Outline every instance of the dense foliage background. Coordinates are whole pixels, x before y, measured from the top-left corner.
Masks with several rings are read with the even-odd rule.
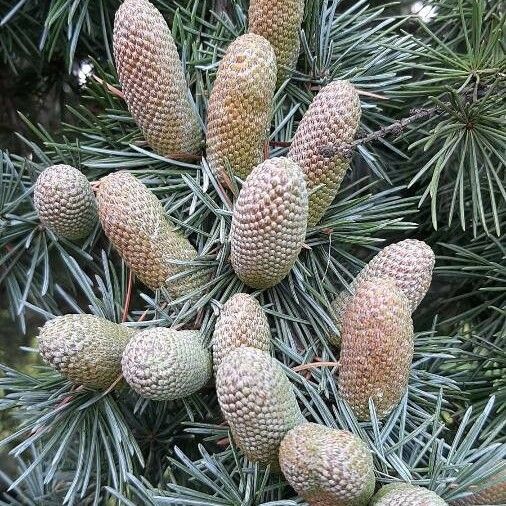
[[[336,200],[319,226],[308,231],[307,245],[288,280],[258,295],[273,324],[276,357],[284,364],[308,419],[358,433],[374,451],[378,482],[405,479],[432,489],[450,501],[489,477],[505,457],[506,387],[506,274],[504,230],[505,204],[505,103],[504,12],[501,0],[439,0],[397,3],[327,0],[307,0],[298,70],[276,95],[270,142],[271,156],[283,155],[299,121],[320,85],[334,79],[350,79],[362,92],[362,125],[351,169]],[[122,99],[111,53],[112,23],[119,0],[0,0],[0,307],[1,329],[0,418],[2,486],[12,488],[3,498],[6,504],[89,504],[115,499],[127,504],[297,504],[296,496],[281,478],[249,462],[229,443],[212,387],[184,401],[159,403],[142,400],[130,392],[99,394],[76,388],[39,363],[34,350],[17,351],[17,345],[32,346],[36,327],[54,315],[76,312],[92,313],[136,326],[198,323],[209,339],[219,305],[243,288],[227,262],[232,197],[214,180],[205,163],[168,160],[153,153],[143,140]],[[438,254],[432,289],[414,316],[418,336],[408,395],[387,420],[358,423],[336,392],[335,366],[318,366],[318,362],[336,363],[338,351],[327,342],[333,324],[328,316],[329,303],[380,247],[409,236],[425,240]],[[137,283],[98,228],[87,240],[75,243],[59,239],[40,225],[30,200],[33,183],[42,169],[57,162],[75,165],[93,181],[116,169],[129,169],[152,189],[201,253],[201,265],[214,275],[194,305],[186,299],[167,304],[163,293],[153,293]],[[171,25],[202,120],[219,61],[229,42],[246,29],[247,1],[153,0]]]

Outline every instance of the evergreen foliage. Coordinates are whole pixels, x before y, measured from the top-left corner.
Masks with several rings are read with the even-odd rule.
[[[275,92],[268,156],[285,156],[296,127],[318,89],[334,79],[349,79],[360,91],[362,118],[349,171],[337,196],[320,223],[308,229],[305,245],[288,277],[272,288],[255,293],[270,322],[275,354],[293,384],[302,413],[309,421],[352,431],[372,450],[378,485],[400,480],[429,488],[449,502],[482,485],[504,462],[506,455],[506,257],[504,238],[506,135],[504,131],[505,106],[504,7],[500,0],[428,0],[424,9],[429,19],[411,13],[411,2],[392,3],[336,0],[306,0],[299,59],[295,73]],[[22,107],[16,144],[0,146],[0,305],[25,333],[29,316],[41,323],[63,313],[90,313],[139,329],[151,326],[200,328],[209,345],[217,311],[233,294],[247,290],[231,269],[228,235],[241,180],[233,180],[230,192],[215,178],[204,158],[168,159],[154,153],[144,141],[123,100],[112,56],[112,24],[119,0],[0,0],[0,64],[10,90],[29,74],[34,84],[23,96],[39,98],[53,88],[62,89],[69,83],[78,94],[60,114],[61,126],[36,120],[41,116]],[[0,496],[1,505],[103,504],[146,505],[304,505],[280,475],[247,460],[233,443],[218,405],[214,384],[181,401],[147,401],[126,388],[98,393],[72,384],[47,367],[38,365],[28,373],[2,364],[0,368],[0,411],[8,414],[16,426],[0,445],[17,459],[19,469],[12,476],[0,471],[0,480],[9,490]],[[436,252],[436,267],[431,290],[414,314],[415,350],[407,394],[388,417],[380,421],[371,402],[371,421],[359,423],[336,389],[339,348],[330,344],[329,335],[337,331],[330,315],[330,304],[381,246],[409,237],[425,240]],[[33,205],[33,185],[40,171],[53,164],[75,165],[93,184],[115,170],[128,170],[156,194],[169,216],[200,253],[178,276],[205,271],[210,281],[172,302],[163,289],[153,292],[137,281],[97,225],[83,241],[64,240],[40,224]],[[207,105],[218,64],[230,42],[247,30],[247,2],[198,0],[154,0],[172,30],[199,117],[205,125]],[[93,69],[81,86],[75,78],[83,62]]]

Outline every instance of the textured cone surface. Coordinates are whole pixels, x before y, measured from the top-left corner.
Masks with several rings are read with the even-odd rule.
[[[239,293],[231,297],[224,305],[216,322],[212,343],[214,369],[216,373],[224,358],[231,350],[243,346],[252,347],[266,352],[270,352],[271,334],[265,313],[256,299],[249,294]]]
[[[491,505],[502,505],[506,504],[506,466],[496,474],[487,479],[481,488],[470,495],[460,499],[450,502],[451,506],[468,506]],[[469,491],[472,492],[472,486]]]
[[[46,362],[72,382],[96,389],[105,389],[111,386],[121,373],[121,361],[122,353],[135,331],[123,326],[93,315],[79,314],[71,314],[57,317],[45,323],[38,337],[40,355]]]
[[[300,43],[299,34],[304,12],[304,0],[251,0],[248,13],[249,21],[249,31],[264,37],[270,42],[275,52],[278,69],[278,83],[282,82],[291,72],[295,68],[300,50]]]
[[[334,81],[322,88],[316,96],[303,117],[294,136],[288,155],[292,159],[300,166],[306,178],[307,188],[310,193],[309,202],[309,216],[308,225],[313,226],[318,223],[334,199],[349,166],[348,154],[350,144],[354,139],[360,121],[361,111],[358,93],[352,84],[347,81]],[[321,187],[312,192],[317,186]]]
[[[216,379],[216,386],[219,404],[228,423],[236,443],[251,461],[278,466],[278,452],[281,441],[288,431],[304,421],[291,384],[278,362],[267,353],[250,347],[241,347],[229,352],[219,367]]]
[[[375,483],[373,460],[370,451],[359,438],[347,431],[339,430],[312,423],[305,423],[288,432],[280,446],[279,459],[281,470],[292,487],[312,506],[365,506],[373,495]]]
[[[287,158],[274,158],[264,162],[256,167],[244,183],[233,211],[231,234],[231,261],[235,272],[244,283],[254,288],[264,289],[277,284],[288,274],[296,260],[304,241],[306,231],[308,198],[303,176],[298,166]]]
[[[370,506],[447,506],[447,503],[435,493],[427,489],[418,486],[414,486],[406,483],[392,483],[381,488],[371,501]]]
[[[164,328],[154,328],[138,332],[125,349],[122,361],[122,369],[124,377],[130,387],[143,397],[156,400],[172,400],[187,397],[202,388],[208,381],[212,375],[211,356],[209,351],[204,348],[201,337],[198,331],[180,331]]]
[[[152,289],[156,289],[165,286],[171,297],[177,298],[196,288],[204,281],[202,276],[198,274],[183,277],[165,284],[167,278],[185,270],[185,266],[172,263],[176,261],[191,261],[197,257],[197,252],[183,235],[175,230],[175,226],[167,217],[162,205],[151,191],[133,176],[126,172],[116,172],[102,179],[97,194],[100,220],[105,233],[125,261],[143,283]]]
[[[357,287],[355,294],[347,305],[343,315],[341,352],[339,364],[339,378],[338,383],[341,395],[350,405],[358,419],[369,419],[368,399],[372,398],[379,418],[386,416],[402,398],[406,390],[413,353],[413,326],[408,302],[406,298],[390,279],[376,279],[360,283]]]
[[[87,236],[93,229],[98,219],[96,203],[92,188],[86,177],[76,168],[66,165],[54,165],[44,170],[38,177],[34,187],[34,206],[42,223],[58,235],[68,239],[79,239]]]
[[[435,261],[435,255],[431,248],[425,242],[413,239],[407,239],[388,246],[381,250],[362,270],[353,282],[351,287],[353,292],[357,284],[363,281],[368,281],[378,278],[390,278],[407,298],[410,305],[410,310],[414,311],[428,291],[432,278],[432,273]],[[352,296],[347,292],[341,292],[332,303],[332,314],[337,327],[341,327],[341,316],[346,304]],[[331,339],[337,344],[337,336]]]
[[[119,7],[115,17],[113,41],[116,66],[124,97],[130,112],[150,146],[158,153],[169,156],[176,153],[196,153],[201,149],[202,140],[199,122],[188,96],[188,88],[179,56],[169,28],[160,12],[148,0],[127,0]]]
[[[227,169],[244,180],[250,173],[264,158],[264,145],[267,140],[269,124],[272,111],[276,74],[276,62],[273,50],[268,41],[259,35],[245,34],[232,42],[220,63],[208,106],[207,133],[206,140],[207,160],[213,172],[223,179]]]

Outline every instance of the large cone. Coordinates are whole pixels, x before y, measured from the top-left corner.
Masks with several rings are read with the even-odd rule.
[[[125,0],[116,12],[113,37],[116,66],[123,93],[130,112],[135,121],[142,131],[149,145],[158,153],[169,157],[198,153],[202,146],[202,137],[198,117],[190,101],[188,88],[180,59],[169,28],[160,12],[148,0]]]
[[[264,158],[264,145],[268,138],[268,131],[272,111],[276,74],[276,62],[273,50],[268,41],[259,35],[245,34],[231,43],[219,65],[218,71],[208,104],[207,134],[206,138],[207,160],[214,173],[224,181],[227,168],[234,174],[244,180],[250,173]]]

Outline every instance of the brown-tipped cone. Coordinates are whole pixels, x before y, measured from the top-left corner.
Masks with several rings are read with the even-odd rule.
[[[250,460],[277,468],[279,445],[288,431],[304,421],[291,384],[278,361],[270,357],[268,353],[249,347],[241,347],[233,350],[223,359],[216,377],[216,386],[219,404],[232,433],[235,442]]]
[[[221,363],[228,353],[234,349],[246,345],[269,353],[271,342],[271,331],[265,313],[256,299],[247,293],[239,293],[232,296],[224,305],[216,322],[212,340],[214,369],[216,373]]]
[[[435,259],[434,251],[423,241],[412,239],[406,239],[388,246],[384,248],[373,257],[357,276],[351,286],[352,293],[359,282],[381,278],[391,279],[407,298],[412,312],[416,309],[428,290],[431,283]],[[352,297],[349,292],[343,290],[332,303],[332,315],[338,329],[341,325],[341,316],[347,301]],[[339,337],[332,335],[331,340],[335,344],[339,344]]]
[[[471,494],[465,497],[450,502],[451,506],[461,506],[502,505],[506,505],[506,467],[504,467],[499,471],[491,476],[478,486],[471,486],[467,492],[471,492]]]
[[[296,260],[303,244],[306,232],[308,199],[305,182],[299,167],[288,158],[273,158],[264,162],[256,167],[244,183],[233,211],[231,234],[231,261],[235,272],[244,283],[254,288],[264,289],[275,285],[287,276]]]
[[[183,154],[197,154],[202,146],[202,135],[198,117],[190,100],[182,64],[169,28],[162,15],[153,4],[146,0],[125,0],[116,12],[113,39],[115,62],[124,97],[133,118],[141,130],[148,144],[158,153],[165,156],[179,156]]]
[[[45,323],[38,336],[39,350],[42,357],[46,362],[72,382],[94,389],[107,389],[121,376],[121,360],[122,354],[127,344],[134,334],[133,330],[100,317],[86,314],[69,314],[63,316],[59,316]]]
[[[173,400],[186,397],[200,390],[210,379],[212,372],[210,352],[204,347],[200,333],[196,331],[185,330],[181,331],[165,328],[152,328],[137,333],[128,344],[123,354],[122,363],[122,369],[125,380],[137,393],[143,397],[155,400]]]
[[[278,85],[291,74],[296,65],[300,50],[300,41],[299,34],[304,13],[304,0],[251,0],[248,12],[249,24],[249,31],[264,37],[269,41],[274,49],[278,66],[277,79]]]
[[[110,174],[101,180],[97,195],[100,220],[105,233],[125,261],[143,283],[154,290],[162,287],[166,288],[170,296],[174,299],[182,296],[204,283],[204,276],[198,273],[176,279],[166,283],[169,277],[185,271],[188,267],[173,262],[189,262],[197,258],[197,253],[188,240],[179,232],[168,218],[163,207],[156,197],[148,188],[129,173],[123,171]]]
[[[407,299],[391,280],[378,278],[371,281],[364,281],[358,285],[355,294],[347,305],[342,318],[342,337],[338,384],[341,395],[350,405],[357,418],[362,420],[369,419],[369,410],[368,405],[369,397],[373,400],[378,417],[383,418],[396,406],[406,391],[413,354],[413,325]]]
[[[427,489],[405,483],[393,483],[388,485],[383,486],[372,499],[370,506],[447,506],[447,503],[435,493]]]
[[[303,117],[297,129],[289,151],[288,156],[300,166],[305,176],[309,197],[309,213],[308,226],[314,226],[319,222],[334,199],[349,166],[350,144],[354,139],[359,124],[361,113],[359,97],[357,91],[353,85],[347,81],[334,81],[322,88],[316,96]]]
[[[276,62],[274,52],[268,41],[259,35],[247,34],[239,37],[231,43],[220,63],[208,106],[207,131],[206,140],[207,160],[212,171],[222,180],[226,180],[225,176],[227,169],[244,180],[250,173],[264,158],[264,145],[268,138],[269,124],[272,112],[276,73]]]
[[[59,236],[73,240],[88,236],[93,229],[98,219],[96,201],[90,184],[86,177],[77,169],[68,165],[55,165],[45,169],[38,177],[34,187],[34,206],[42,223]]]
[[[365,506],[373,495],[375,482],[372,454],[362,441],[350,432],[331,428],[313,423],[305,423],[289,431],[281,443],[279,455],[280,468],[287,480],[300,496],[308,502],[310,506]]]

